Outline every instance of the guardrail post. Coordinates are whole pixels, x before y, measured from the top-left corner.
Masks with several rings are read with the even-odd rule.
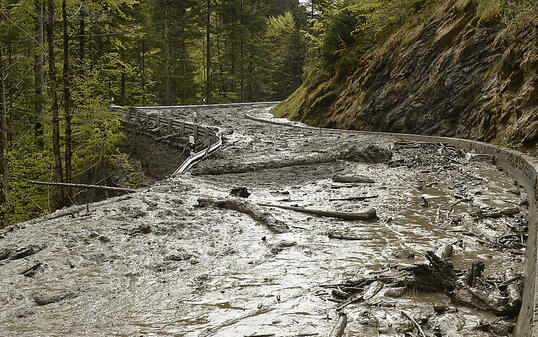
[[[136,119],[136,123],[139,124],[140,122],[140,114],[139,110],[136,110],[136,117],[135,115]]]
[[[160,128],[160,115],[157,115],[157,119],[156,123],[157,123],[156,127],[159,128]]]
[[[208,138],[209,134],[209,128],[204,128],[204,138]]]
[[[183,122],[181,122],[180,127],[180,137],[183,137],[185,133],[185,123]]]
[[[194,139],[197,140],[198,138],[198,125],[194,125]]]
[[[146,127],[149,127],[150,117],[150,115],[148,114],[145,115]]]
[[[168,128],[168,133],[172,133],[172,120],[170,119],[167,120]]]

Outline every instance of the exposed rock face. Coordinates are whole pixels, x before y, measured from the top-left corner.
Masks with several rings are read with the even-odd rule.
[[[362,59],[354,73],[337,72],[336,76],[321,76],[308,83],[291,97],[288,102],[297,101],[297,95],[304,95],[301,106],[288,110],[287,114],[308,123],[326,127],[453,136],[495,142],[500,144],[521,143],[528,147],[535,147],[538,141],[538,62],[537,53],[538,18],[518,29],[508,28],[496,17],[486,21],[481,13],[476,1],[468,0],[446,5],[444,12],[439,12],[421,26],[397,32],[382,47]]]

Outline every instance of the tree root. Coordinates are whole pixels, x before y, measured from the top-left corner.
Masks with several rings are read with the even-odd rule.
[[[382,282],[393,287],[404,287],[415,290],[427,292],[439,292],[444,293],[450,297],[453,303],[473,307],[500,315],[515,317],[519,311],[521,304],[521,298],[519,282],[520,277],[510,270],[503,275],[504,282],[491,278],[485,278],[481,276],[482,266],[475,262],[469,270],[456,270],[449,261],[440,258],[430,251],[425,255],[430,264],[416,264],[410,267],[400,268],[393,270],[386,270],[359,279],[331,285],[322,285],[322,287],[344,290],[348,296],[343,298],[340,295],[339,300],[346,300],[336,308],[340,310],[347,305],[365,300],[373,286],[377,282]]]

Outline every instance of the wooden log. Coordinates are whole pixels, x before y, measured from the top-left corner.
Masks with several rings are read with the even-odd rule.
[[[377,215],[375,209],[370,209],[364,212],[353,213],[332,211],[328,211],[313,209],[305,209],[307,208],[289,206],[270,204],[266,204],[260,203],[259,206],[266,207],[271,207],[294,211],[302,213],[317,215],[319,216],[332,217],[350,221],[359,220],[372,220],[377,219]]]
[[[509,307],[515,309],[519,309],[521,302],[521,295],[517,282],[517,278],[513,270],[508,268],[505,272],[505,278],[507,281],[512,280],[514,280],[507,286],[506,291],[509,299],[508,303]]]
[[[333,328],[329,336],[330,337],[341,337],[344,335],[347,324],[347,319],[348,321],[347,315],[344,313],[339,313],[339,318],[336,325]]]
[[[333,177],[333,181],[339,183],[352,183],[363,184],[374,183],[376,182],[372,179],[368,177],[360,175],[336,175]]]
[[[377,198],[379,196],[361,196],[357,197],[341,198],[330,199],[328,200],[332,202],[335,201],[363,201],[369,199]]]
[[[327,236],[331,239],[345,240],[354,241],[371,241],[373,237],[365,236],[359,236],[348,233],[344,233],[333,231],[329,231]]]
[[[401,311],[402,315],[409,319],[417,328],[419,332],[422,337],[426,337],[426,336],[423,330],[420,325],[414,318],[404,311]]]
[[[121,192],[128,193],[132,193],[136,192],[136,190],[127,188],[113,187],[98,185],[75,184],[71,183],[61,183],[49,182],[33,181],[29,181],[30,184],[48,186],[61,186],[77,188],[86,189],[93,189],[109,191]]]
[[[232,210],[245,214],[249,216],[256,221],[269,228],[273,233],[284,233],[290,231],[287,225],[281,221],[274,218],[271,214],[264,212],[257,206],[245,200],[232,198],[226,199],[218,199],[202,198],[198,200],[198,207],[213,207]]]

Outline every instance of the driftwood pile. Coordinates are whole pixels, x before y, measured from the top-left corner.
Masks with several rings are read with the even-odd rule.
[[[511,270],[507,270],[504,276],[498,279],[483,276],[484,266],[483,262],[474,262],[471,268],[467,270],[456,270],[448,260],[444,259],[429,251],[425,256],[429,264],[415,264],[409,267],[398,268],[397,270],[387,270],[355,280],[350,280],[342,283],[326,285],[324,287],[332,289],[333,300],[341,303],[336,310],[341,310],[350,304],[365,301],[372,297],[384,288],[390,288],[384,293],[390,297],[392,293],[403,295],[402,289],[410,289],[416,291],[443,293],[450,297],[454,304],[468,306],[495,313],[500,316],[516,317],[521,305],[521,275],[517,275]]]

